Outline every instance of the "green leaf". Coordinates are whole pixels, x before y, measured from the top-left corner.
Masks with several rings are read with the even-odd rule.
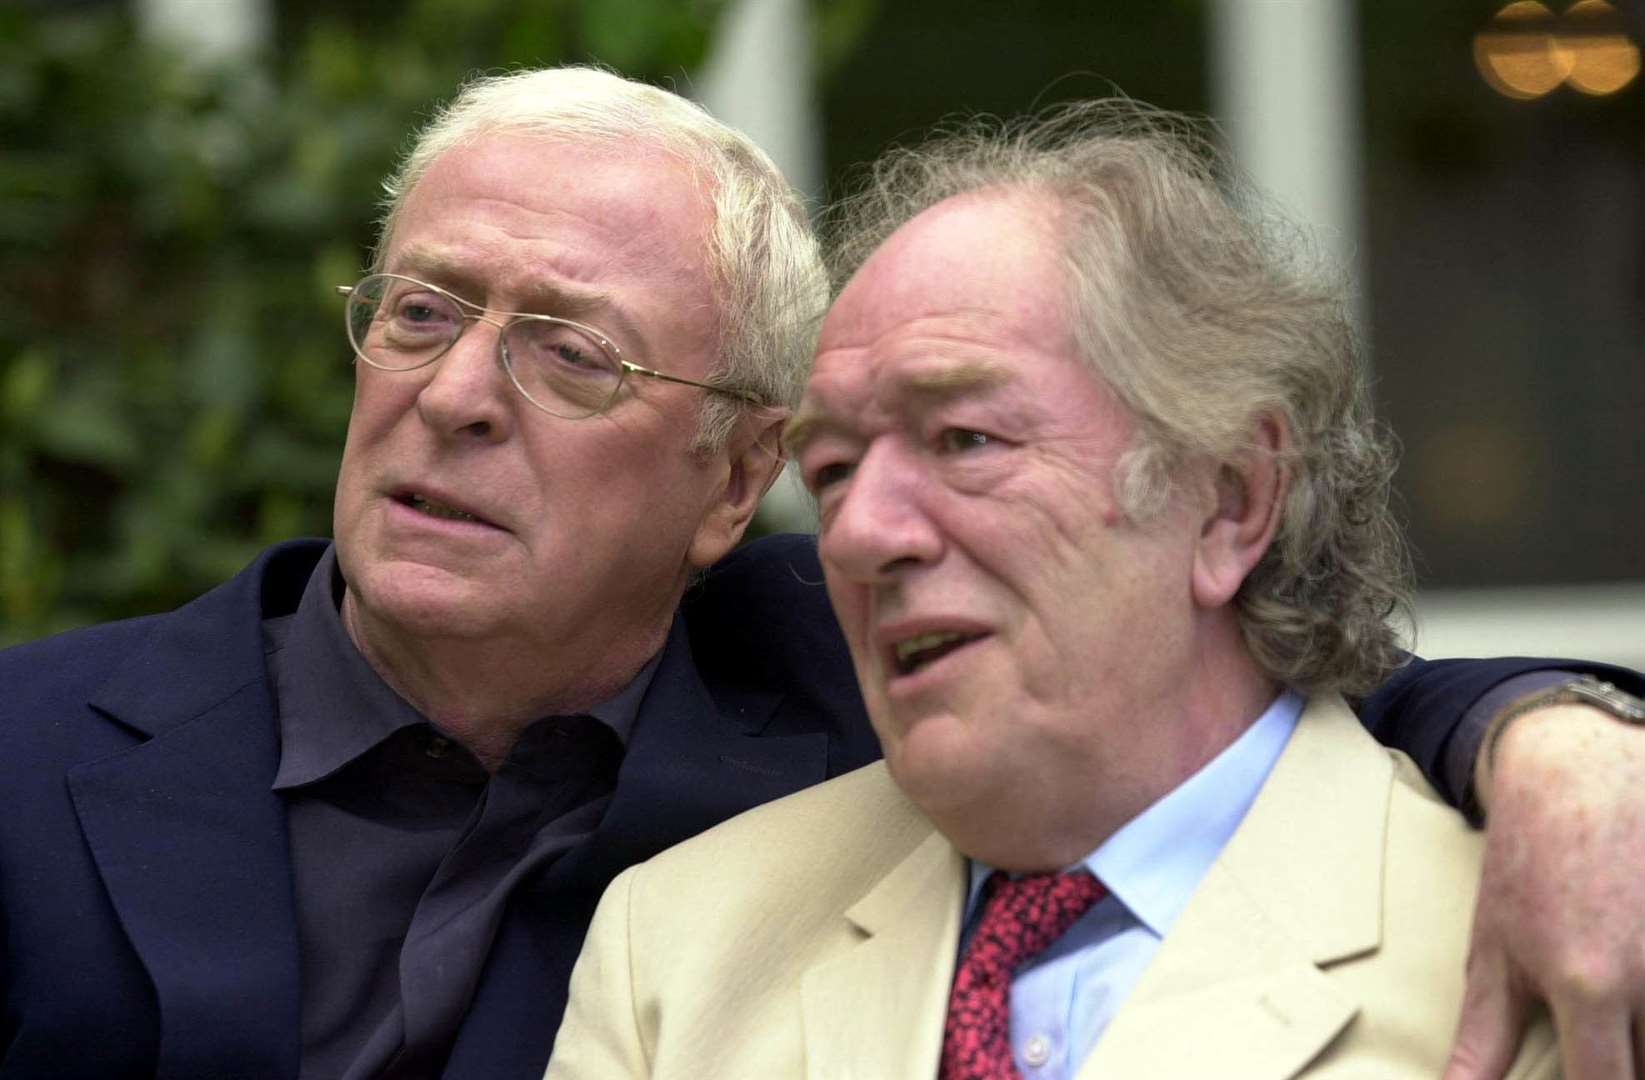
[[[13,357],[0,374],[0,419],[4,420],[6,432],[14,433],[32,422],[32,418],[43,409],[51,393],[53,381],[53,365],[45,349],[36,346],[25,349]]]
[[[64,461],[103,466],[121,470],[135,466],[141,458],[141,447],[130,418],[122,415],[110,402],[95,394],[77,394],[73,396],[59,398],[38,413],[34,425],[41,450]]]

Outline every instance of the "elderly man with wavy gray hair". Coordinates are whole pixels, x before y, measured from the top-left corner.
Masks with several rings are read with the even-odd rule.
[[[784,436],[821,508],[821,562],[885,761],[744,816],[620,876],[602,901],[576,972],[549,1079],[728,1077],[1150,1078],[1435,1077],[1443,1070],[1464,997],[1464,962],[1484,843],[1399,753],[1382,749],[1355,721],[1342,698],[1378,684],[1400,659],[1390,619],[1407,603],[1407,555],[1386,503],[1393,459],[1376,424],[1340,292],[1299,262],[1277,222],[1231,200],[1187,124],[1125,103],[1097,103],[1003,130],[970,129],[882,162],[869,189],[846,208],[840,262],[846,285],[826,318],[806,396]],[[1561,1066],[1549,1023],[1534,1024],[1509,1076],[1554,1076]]]

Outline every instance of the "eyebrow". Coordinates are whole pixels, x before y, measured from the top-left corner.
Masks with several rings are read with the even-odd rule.
[[[802,404],[800,410],[790,417],[785,424],[780,437],[780,443],[786,455],[791,458],[796,457],[820,432],[829,422],[822,411],[812,404]]]
[[[912,372],[903,384],[914,396],[938,399],[948,399],[998,387],[1011,380],[1011,372],[1007,367],[996,362],[968,361]]]
[[[909,396],[930,401],[945,401],[996,388],[1010,381],[1012,372],[1005,365],[994,362],[970,361],[914,371],[900,380],[900,389]],[[784,427],[781,439],[785,451],[791,456],[796,456],[823,431],[838,426],[826,409],[810,402],[804,402]]]

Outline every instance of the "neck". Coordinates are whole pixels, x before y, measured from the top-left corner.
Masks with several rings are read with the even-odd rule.
[[[526,726],[545,716],[581,712],[616,695],[664,645],[668,624],[621,641],[587,642],[561,647],[538,641],[440,639],[431,641],[371,617],[346,589],[341,606],[342,621],[353,643],[384,682],[436,726],[469,749],[489,772],[501,766]]]
[[[1094,757],[1070,762],[1065,774],[991,801],[988,814],[968,813],[958,822],[936,821],[960,852],[997,868],[1015,872],[1060,871],[1084,858],[1130,821],[1171,792],[1237,740],[1265,712],[1281,689],[1255,662],[1239,640],[1237,626],[1230,620],[1225,627],[1212,628],[1187,675],[1163,687],[1152,700],[1135,702],[1136,710],[1120,717],[1093,718],[1093,723],[1109,724],[1118,737],[1099,739]]]

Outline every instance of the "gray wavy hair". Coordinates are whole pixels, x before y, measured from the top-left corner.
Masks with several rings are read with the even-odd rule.
[[[385,195],[371,269],[380,270],[407,196],[437,157],[481,137],[502,132],[540,136],[545,139],[650,146],[675,156],[696,173],[712,203],[714,219],[704,253],[718,305],[718,365],[709,382],[749,394],[761,403],[793,407],[802,393],[817,326],[827,303],[827,278],[805,204],[768,156],[747,137],[679,95],[593,67],[570,66],[472,78],[420,131],[383,187]],[[703,453],[721,447],[748,405],[731,398],[707,395],[694,448]]]
[[[1407,548],[1389,507],[1394,444],[1373,418],[1367,374],[1347,312],[1341,276],[1320,270],[1303,235],[1242,183],[1198,122],[1122,99],[1066,105],[1042,116],[1007,123],[983,119],[961,122],[915,149],[895,149],[872,167],[829,219],[831,273],[839,286],[902,224],[944,199],[984,189],[1011,188],[1051,196],[1057,207],[1075,336],[1084,357],[1136,417],[1139,434],[1116,468],[1116,489],[1129,516],[1140,521],[1164,506],[1179,466],[1191,460],[1231,461],[1252,449],[1252,435],[1262,417],[1280,417],[1291,437],[1281,460],[1290,482],[1275,539],[1235,597],[1243,636],[1254,657],[1274,679],[1306,691],[1365,692],[1403,661],[1395,617],[1409,617],[1411,572]]]

